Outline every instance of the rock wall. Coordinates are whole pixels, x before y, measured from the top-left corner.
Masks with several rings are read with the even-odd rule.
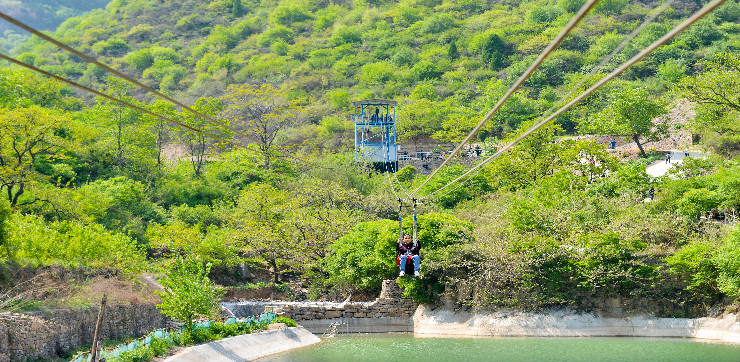
[[[346,326],[350,324],[347,320],[355,320],[352,324],[358,324],[358,328],[364,328],[369,332],[397,332],[413,331],[412,317],[418,307],[418,303],[409,298],[402,298],[402,291],[395,280],[384,280],[382,287],[381,295],[373,302],[352,302],[328,305],[295,304],[283,305],[276,311],[280,315],[291,318],[302,324],[311,331],[322,332],[333,323],[339,323]],[[365,319],[376,319],[378,327],[382,324],[386,327],[393,326],[390,331],[388,328],[375,328],[367,323],[357,322],[357,319]]]
[[[60,309],[23,314],[13,313],[0,313],[0,362],[22,360],[39,357],[53,357],[63,353],[71,351],[81,346],[91,344],[93,336],[98,313],[98,307],[93,307],[78,310]],[[138,337],[154,329],[166,327],[167,318],[158,311],[154,305],[115,305],[106,307],[105,317],[102,327],[102,339],[113,339],[129,336]]]

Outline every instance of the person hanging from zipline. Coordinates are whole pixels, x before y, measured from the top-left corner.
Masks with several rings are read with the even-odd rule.
[[[419,252],[421,247],[418,241],[414,242],[412,235],[406,234],[401,238],[399,238],[396,248],[397,254],[397,261],[400,270],[399,277],[405,276],[406,265],[410,262],[413,263],[414,276],[419,276],[420,264],[420,259]]]
[[[421,247],[418,241],[417,234],[416,199],[413,199],[413,224],[412,228],[413,232],[413,236],[410,234],[403,234],[402,215],[403,202],[399,198],[399,237],[397,245],[396,243],[397,260],[397,264],[400,270],[399,277],[405,276],[407,264],[411,263],[413,264],[414,276],[419,276],[421,259],[419,253]]]

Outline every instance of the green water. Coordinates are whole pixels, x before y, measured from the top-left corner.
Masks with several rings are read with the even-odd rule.
[[[507,338],[496,337],[484,338],[438,338],[418,337],[402,335],[366,335],[325,339],[319,344],[260,359],[258,362],[479,362],[683,362],[740,362],[740,344],[711,343],[685,339],[625,338]]]

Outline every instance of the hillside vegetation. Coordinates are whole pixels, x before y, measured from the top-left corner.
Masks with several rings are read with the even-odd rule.
[[[336,124],[334,117],[348,114],[351,100],[382,98],[406,101],[399,117],[405,138],[431,136],[443,141],[459,139],[521,73],[584,2],[576,0],[544,0],[508,3],[504,1],[386,1],[330,2],[324,1],[270,2],[117,0],[106,9],[95,10],[82,17],[67,20],[56,32],[57,38],[160,89],[190,100],[204,96],[220,96],[229,84],[268,82],[282,86],[288,98],[304,107],[312,123]],[[519,126],[521,122],[544,111],[642,22],[657,3],[637,1],[615,0],[601,3],[545,63],[507,107],[502,110],[481,134],[501,138]],[[617,89],[643,87],[656,97],[695,67],[697,61],[713,53],[738,51],[740,9],[735,1],[731,1],[636,66],[605,91],[558,121],[568,133],[577,130],[580,119],[603,108]],[[103,85],[106,74],[40,41],[34,40],[14,51],[23,60],[91,84]],[[674,2],[605,68],[612,69],[664,33],[708,1],[680,0]]]
[[[71,17],[78,16],[87,11],[98,8],[103,8],[110,0],[67,0],[63,1],[55,0],[0,0],[0,11],[17,19],[25,23],[30,24],[40,30],[51,31],[55,30],[63,21]],[[8,50],[23,43],[28,39],[28,35],[24,33],[21,29],[17,28],[9,23],[3,22],[0,25],[1,34],[0,39],[0,49]]]
[[[8,268],[55,266],[117,270],[125,279],[187,257],[207,265],[214,279],[235,289],[252,289],[256,282],[297,283],[295,298],[344,298],[351,293],[376,293],[383,279],[396,277],[393,246],[398,234],[396,193],[416,189],[427,178],[408,166],[394,175],[378,174],[357,166],[352,157],[351,101],[369,98],[398,99],[399,132],[407,148],[431,138],[440,142],[458,142],[498,99],[582,4],[579,0],[493,1],[268,1],[114,0],[106,7],[66,21],[53,33],[57,38],[191,105],[200,112],[228,121],[232,131],[155,99],[34,37],[13,50],[18,59],[124,99],[221,138],[216,139],[100,98],[81,95],[59,83],[13,68],[0,69],[0,256]],[[651,55],[606,88],[515,147],[460,187],[436,194],[419,207],[424,279],[402,279],[408,294],[421,301],[488,309],[507,307],[531,309],[567,306],[587,310],[601,310],[605,299],[618,297],[626,308],[669,316],[693,316],[736,308],[740,290],[740,232],[732,217],[740,207],[740,180],[737,81],[740,77],[740,5],[732,0]],[[659,4],[651,2],[612,0],[602,2],[477,136],[487,155],[500,143],[519,135],[625,38]],[[698,143],[711,155],[706,159],[690,159],[663,177],[648,176],[645,166],[663,156],[647,149],[637,161],[624,162],[591,140],[560,139],[562,135],[605,133],[640,141],[664,138],[669,125],[652,121],[676,102],[696,102],[697,117],[689,123]],[[707,2],[676,0],[606,67],[611,70]],[[455,162],[419,191],[426,196],[464,172],[467,168]],[[246,142],[244,133],[263,142]]]

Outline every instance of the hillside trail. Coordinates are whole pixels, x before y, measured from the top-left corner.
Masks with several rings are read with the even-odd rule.
[[[665,175],[671,168],[677,165],[682,164],[685,158],[687,158],[685,154],[685,150],[670,150],[671,158],[670,164],[663,160],[657,161],[647,167],[646,171],[649,175],[653,177],[657,177]],[[706,157],[703,153],[696,151],[689,151],[689,157],[694,158],[704,158]]]

